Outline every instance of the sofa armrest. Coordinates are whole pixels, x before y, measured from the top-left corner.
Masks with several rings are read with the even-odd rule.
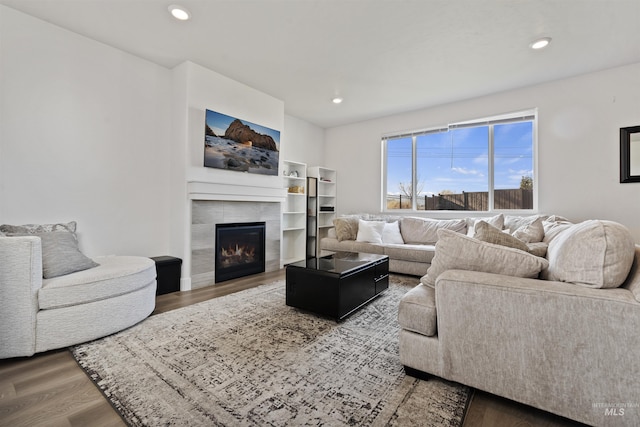
[[[594,289],[568,283],[510,277],[501,275],[468,271],[451,270],[442,274],[436,281],[436,299],[437,321],[444,375],[450,379],[533,406],[591,424],[606,425],[604,409],[597,404],[636,402],[640,375],[640,305],[629,289]],[[624,417],[633,424],[640,421],[640,410],[635,408]]]
[[[41,241],[39,237],[25,236],[18,237],[0,237],[0,358],[32,355],[35,351],[36,315],[38,311],[38,291],[42,285],[42,258]]]

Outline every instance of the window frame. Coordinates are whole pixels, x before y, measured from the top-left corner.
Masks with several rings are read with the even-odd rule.
[[[380,211],[385,214],[402,213],[458,213],[463,212],[471,214],[505,213],[512,214],[530,214],[538,212],[538,193],[539,183],[538,160],[538,112],[535,108],[526,110],[471,120],[456,122],[443,126],[437,126],[410,131],[383,134],[381,138],[381,191]],[[415,192],[417,185],[417,137],[428,134],[449,131],[469,127],[478,127],[481,126],[489,126],[488,153],[488,211],[452,210],[417,210],[417,198]],[[533,199],[533,207],[529,209],[494,209],[494,200],[495,185],[494,178],[495,172],[494,125],[522,122],[532,121],[532,145],[533,187],[532,191]],[[387,175],[388,171],[387,144],[388,140],[412,137],[412,165],[411,178],[413,193],[410,208],[387,209]]]

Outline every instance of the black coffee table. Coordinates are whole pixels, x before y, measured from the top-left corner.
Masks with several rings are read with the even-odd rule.
[[[388,256],[375,254],[343,252],[338,252],[331,255],[310,259],[287,265],[286,270],[286,305],[291,306],[341,320],[376,297],[388,287],[389,261]]]

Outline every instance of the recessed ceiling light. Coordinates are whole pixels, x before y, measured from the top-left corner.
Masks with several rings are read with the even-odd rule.
[[[335,104],[339,104],[343,102],[343,98],[339,97],[334,97],[332,100],[333,103]]]
[[[535,50],[543,49],[544,48],[548,46],[552,38],[548,37],[544,37],[533,41],[530,45],[530,47]]]
[[[181,6],[177,5],[171,5],[168,9],[172,16],[177,19],[183,21],[190,19],[190,15],[189,11],[185,8]]]

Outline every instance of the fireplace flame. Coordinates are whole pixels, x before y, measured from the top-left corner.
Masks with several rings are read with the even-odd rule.
[[[235,246],[223,247],[221,250],[221,255],[222,261],[225,266],[247,263],[256,262],[255,255],[256,250],[254,246],[248,245],[240,245],[236,244]]]

